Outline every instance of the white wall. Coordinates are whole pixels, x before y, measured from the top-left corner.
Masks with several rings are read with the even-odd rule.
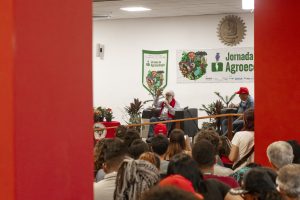
[[[198,108],[203,104],[207,104],[217,99],[213,92],[218,90],[223,95],[229,95],[238,90],[240,86],[245,86],[249,88],[251,94],[253,95],[254,91],[254,83],[202,83],[176,84],[176,50],[185,49],[192,49],[231,48],[222,44],[217,37],[217,27],[219,22],[224,15],[207,15],[205,16],[173,17],[169,18],[153,18],[137,19],[93,21],[93,60],[94,106],[103,106],[112,108],[117,120],[124,124],[124,111],[123,107],[132,102],[134,97],[143,100],[151,99],[150,94],[142,87],[142,50],[169,50],[169,61],[168,84],[167,89],[171,89],[175,91],[176,98],[180,103],[182,107],[188,106]],[[254,18],[253,14],[238,14],[244,21],[247,27],[246,37],[243,42],[236,47],[254,47]],[[100,43],[105,45],[104,60],[100,60],[96,55],[96,43]],[[240,98],[236,97],[233,103],[238,103]],[[199,115],[206,115],[200,111]]]

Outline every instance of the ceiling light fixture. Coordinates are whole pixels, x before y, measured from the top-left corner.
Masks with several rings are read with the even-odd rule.
[[[150,11],[151,9],[143,7],[126,7],[122,8],[119,9],[130,12],[137,12]]]
[[[242,0],[242,9],[247,10],[253,10],[254,8],[254,0]]]

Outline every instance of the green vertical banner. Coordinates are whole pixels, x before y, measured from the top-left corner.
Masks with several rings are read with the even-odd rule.
[[[143,66],[142,73],[142,81],[144,88],[148,90],[152,95],[155,95],[157,90],[165,88],[167,86],[168,62],[168,50],[159,51],[155,51],[143,50],[142,53],[143,57],[142,62],[142,68]]]

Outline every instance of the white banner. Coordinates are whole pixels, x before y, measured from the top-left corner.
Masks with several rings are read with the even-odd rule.
[[[246,48],[211,49],[191,50],[178,50],[176,55],[177,61],[177,83],[184,83],[207,82],[205,83],[214,82],[254,82],[254,48],[250,47]]]

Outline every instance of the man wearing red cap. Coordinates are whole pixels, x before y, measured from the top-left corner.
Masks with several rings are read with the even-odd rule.
[[[237,107],[238,109],[237,113],[244,113],[247,109],[252,108],[254,108],[254,101],[252,97],[250,96],[248,88],[244,87],[240,87],[239,91],[235,92],[237,95],[238,93],[241,100],[241,101]],[[242,118],[243,117],[240,117],[233,121],[233,131],[236,132],[240,131],[243,128],[244,122]],[[222,121],[222,127],[223,135],[227,134],[227,124],[228,120],[226,119]]]

